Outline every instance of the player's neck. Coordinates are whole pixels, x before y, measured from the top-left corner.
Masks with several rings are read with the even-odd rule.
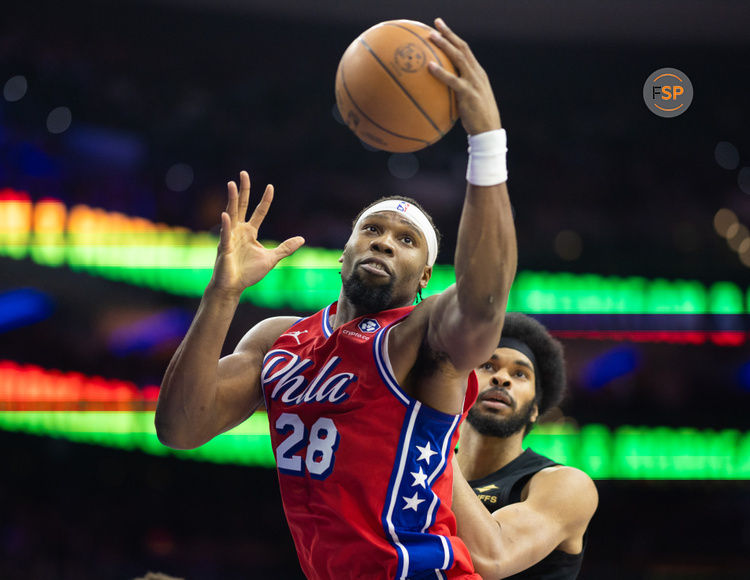
[[[501,438],[482,435],[471,425],[465,422],[462,428],[458,457],[458,461],[464,476],[467,480],[473,480],[480,479],[497,471],[515,459],[523,453],[522,441],[523,437],[523,430],[507,438]]]
[[[330,316],[329,322],[333,330],[359,317],[367,315],[375,315],[379,312],[373,312],[355,304],[347,299],[342,290],[337,303],[335,314]],[[407,304],[391,304],[382,309],[380,312],[409,305],[412,303]]]

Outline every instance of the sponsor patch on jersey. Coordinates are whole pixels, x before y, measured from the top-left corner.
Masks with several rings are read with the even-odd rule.
[[[375,319],[365,318],[358,324],[358,328],[363,332],[369,333],[373,333],[381,328],[380,324]]]

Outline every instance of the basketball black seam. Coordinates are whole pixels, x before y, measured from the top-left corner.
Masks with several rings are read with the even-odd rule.
[[[419,142],[428,145],[433,143],[422,139],[401,135],[383,127],[368,116],[359,106],[349,90],[346,82],[344,69],[342,66],[341,76],[342,80],[342,84],[351,102],[360,114],[372,124],[382,131],[396,137],[406,140]]]
[[[444,135],[433,120],[431,118],[422,108],[419,104],[398,80],[366,42],[362,39],[359,40],[362,44],[370,53],[409,99],[425,118],[433,127],[441,137]]]
[[[393,22],[385,23],[389,26],[397,27],[408,32],[418,38],[430,51],[441,66],[443,66],[443,62],[438,54],[426,39],[407,27]],[[454,107],[453,90],[446,85],[446,88],[448,92],[449,106],[449,113],[451,121],[454,121]],[[446,134],[438,129],[442,136]]]

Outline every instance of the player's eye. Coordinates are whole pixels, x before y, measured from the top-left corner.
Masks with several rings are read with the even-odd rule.
[[[487,362],[480,366],[480,369],[487,371],[494,371],[494,367],[492,363],[488,362]]]
[[[414,242],[413,238],[410,236],[405,236],[401,239],[407,244],[412,245]]]

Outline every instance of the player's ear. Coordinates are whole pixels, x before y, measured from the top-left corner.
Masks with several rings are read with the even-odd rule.
[[[339,259],[338,257],[338,262],[343,264],[344,260],[347,255],[347,253],[350,253],[350,245],[351,239],[352,238],[348,239],[342,250]]]
[[[419,289],[425,289],[432,275],[433,270],[433,266],[426,265],[423,270],[419,283]]]
[[[539,416],[539,411],[538,404],[534,402],[533,409],[533,410],[529,420],[533,423],[537,423],[536,422]]]

